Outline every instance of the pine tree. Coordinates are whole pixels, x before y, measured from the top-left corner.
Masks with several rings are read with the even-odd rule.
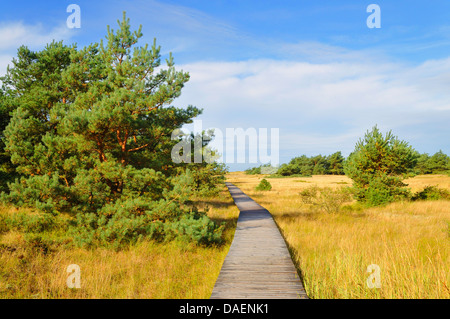
[[[108,26],[106,39],[79,50],[74,46],[69,47],[54,41],[41,52],[33,52],[22,46],[5,78],[9,96],[13,97],[14,110],[11,121],[5,131],[6,147],[22,178],[10,186],[10,194],[4,198],[18,205],[27,205],[55,214],[61,211],[68,211],[78,214],[78,238],[94,238],[98,241],[110,240],[119,242],[134,240],[144,234],[162,234],[167,220],[173,222],[189,211],[197,212],[186,206],[193,180],[192,174],[185,165],[172,163],[171,150],[176,142],[171,140],[171,132],[192,121],[202,111],[196,107],[178,108],[169,105],[181,94],[181,90],[189,79],[189,73],[175,70],[172,54],[166,61],[166,67],[162,68],[160,49],[155,39],[152,46],[136,46],[142,35],[141,28],[131,32],[129,20],[124,13],[123,20],[118,22],[120,28],[115,31]],[[121,230],[128,234],[120,237]]]
[[[327,157],[328,165],[328,173],[332,175],[344,175],[344,167],[343,169],[345,159],[340,151],[337,152]]]
[[[4,131],[10,120],[8,105],[6,98],[2,90],[0,90],[0,191],[7,191],[7,182],[11,181],[15,176],[14,172],[14,168],[11,163],[9,154],[5,150],[5,146]]]
[[[379,205],[391,202],[399,199],[408,197],[410,193],[406,186],[402,181],[414,167],[417,161],[417,152],[406,142],[400,140],[393,135],[391,131],[384,136],[376,126],[371,131],[366,133],[364,138],[360,139],[357,143],[354,151],[349,157],[345,165],[345,169],[346,175],[353,179],[353,183],[355,194],[357,199],[366,203],[371,206]]]
[[[312,175],[322,175],[327,174],[329,168],[329,164],[326,157],[321,155],[318,155],[311,158],[310,159],[311,163],[312,161],[313,168]]]
[[[428,164],[430,157],[427,153],[421,154],[418,153],[417,156],[418,156],[417,163],[414,169],[414,172],[417,174],[431,174],[432,172],[429,167]]]
[[[190,146],[191,151],[190,158],[190,163],[187,164],[187,168],[191,171],[193,179],[192,187],[196,196],[203,197],[210,197],[218,194],[225,183],[225,175],[227,171],[226,165],[223,163],[219,163],[216,161],[220,155],[208,145],[214,139],[214,130],[208,130],[196,135],[192,133],[186,137],[186,141]],[[202,161],[198,161],[201,157]],[[200,147],[196,146],[197,143]]]
[[[41,148],[40,139],[52,129],[48,112],[60,97],[60,72],[69,64],[69,48],[57,42],[53,42],[40,52],[33,52],[24,46],[18,48],[17,58],[13,59],[13,68],[8,67],[6,75],[2,78],[4,94],[3,105],[5,112],[9,115],[14,114],[3,122],[7,126],[3,132],[3,141],[5,145],[6,155],[17,168],[16,174],[35,175],[39,165],[37,151]],[[31,164],[34,161],[36,165]]]
[[[449,168],[450,161],[450,157],[444,153],[441,149],[440,151],[435,153],[435,154],[428,158],[427,165],[428,170],[432,173],[437,174],[441,174],[446,173]]]

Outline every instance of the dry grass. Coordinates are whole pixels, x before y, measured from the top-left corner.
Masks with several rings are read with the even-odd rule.
[[[395,203],[382,208],[365,209],[353,204],[339,214],[321,213],[302,203],[298,192],[311,185],[338,187],[351,185],[351,180],[341,176],[322,176],[268,179],[274,188],[266,193],[253,190],[263,176],[251,176],[240,173],[229,173],[228,179],[270,211],[285,237],[296,265],[301,271],[308,295],[312,298],[450,298],[450,240],[449,236],[450,206],[449,201],[440,201]],[[199,247],[182,245],[175,242],[162,244],[147,241],[118,252],[103,248],[92,250],[78,248],[68,249],[63,246],[54,246],[47,254],[28,247],[23,234],[12,230],[0,236],[0,298],[209,298],[232,239],[238,211],[225,190],[217,199],[196,202],[202,207],[209,208],[209,216],[220,222],[226,222],[225,245],[218,247]],[[450,178],[445,176],[419,176],[407,181],[414,192],[430,185],[450,189]],[[81,267],[81,289],[70,289],[66,287],[67,267],[72,263]],[[370,264],[378,264],[381,270],[381,288],[369,289],[365,283],[368,277],[367,268]],[[12,213],[10,209],[1,209],[0,214]]]
[[[254,188],[264,176],[252,176],[241,173],[229,173],[228,180],[240,188],[272,213],[287,242],[296,265],[301,272],[308,295],[313,298],[450,298],[450,240],[449,235],[450,201],[408,202],[394,203],[384,207],[365,209],[355,204],[350,204],[340,214],[328,214],[319,212],[302,203],[299,195],[300,191],[311,185],[335,187],[351,186],[351,180],[342,176],[322,176],[268,179],[273,187],[269,192],[257,192]],[[450,176],[419,176],[407,181],[413,191],[418,191],[429,185],[437,185],[442,188],[450,189]],[[373,263],[380,266],[381,288],[369,289],[366,282],[369,275],[366,268]]]
[[[450,190],[450,177],[446,175],[420,175],[406,180],[405,179],[405,183],[408,184],[412,191],[412,192],[416,192],[422,190],[427,186],[437,185],[438,186],[445,189]]]
[[[153,298],[158,299],[191,298],[209,298],[224,259],[230,246],[238,213],[228,192],[224,191],[217,199],[199,202],[202,207],[210,207],[208,215],[220,222],[226,222],[225,244],[218,247],[204,247],[188,246],[175,242],[163,244],[149,241],[145,241],[122,251],[100,248],[89,250],[78,248],[71,249],[55,246],[47,254],[28,247],[22,233],[10,231],[0,236],[0,298]],[[65,283],[69,275],[66,271],[69,264],[78,264],[81,270],[81,289],[69,289]],[[12,209],[3,209],[0,213],[7,214]]]

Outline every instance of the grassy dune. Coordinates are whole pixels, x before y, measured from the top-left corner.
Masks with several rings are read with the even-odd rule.
[[[300,269],[308,295],[313,298],[450,298],[450,201],[408,202],[394,203],[384,207],[366,209],[354,203],[349,203],[339,214],[329,214],[320,212],[302,203],[298,192],[311,185],[335,187],[351,185],[351,180],[343,176],[322,176],[268,179],[273,187],[271,191],[262,192],[254,191],[262,176],[251,176],[240,173],[229,173],[228,179],[271,212],[287,242],[296,265]],[[437,185],[450,190],[450,176],[418,176],[407,181],[413,192],[420,190],[429,185]],[[380,276],[381,288],[368,288],[366,281],[370,275],[367,271],[367,267],[372,264],[380,266]]]
[[[209,298],[232,239],[238,213],[228,192],[224,190],[218,198],[199,202],[199,206],[209,207],[208,215],[219,222],[225,222],[227,226],[224,234],[225,244],[217,247],[196,247],[174,242],[162,244],[149,241],[145,241],[129,248],[119,251],[103,248],[90,250],[79,248],[68,248],[62,244],[51,245],[49,251],[44,251],[38,247],[32,247],[27,243],[25,234],[15,231],[9,231],[0,236],[0,298],[158,298],[162,299],[183,298]],[[65,271],[70,264],[80,265],[81,275],[81,289],[69,289],[65,283],[69,274]],[[15,210],[10,208],[1,208],[0,214],[11,214]],[[59,239],[62,234],[45,234],[50,239]]]

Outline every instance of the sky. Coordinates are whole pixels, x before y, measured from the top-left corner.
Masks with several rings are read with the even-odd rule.
[[[279,130],[279,163],[285,163],[297,155],[328,155],[340,150],[345,157],[353,150],[357,141],[376,124],[384,133],[390,130],[401,139],[408,141],[418,152],[433,154],[440,150],[450,155],[450,0],[423,1],[299,0],[294,1],[234,0],[147,1],[141,0],[78,1],[74,0],[28,1],[3,1],[0,16],[0,75],[4,74],[19,46],[25,45],[34,50],[40,50],[53,40],[62,40],[67,44],[75,43],[80,48],[105,38],[107,25],[114,29],[125,10],[135,30],[142,24],[143,35],[138,45],[151,44],[156,37],[164,58],[172,51],[177,69],[189,72],[190,78],[181,96],[172,104],[179,107],[194,105],[204,110],[198,118],[204,129],[213,128],[225,134],[227,128]],[[71,3],[80,7],[80,28],[68,28],[67,18],[72,14],[66,10]],[[369,28],[367,20],[371,13],[366,10],[372,3],[380,7],[380,28]],[[258,163],[227,163],[231,170],[246,169],[263,163],[259,157]]]

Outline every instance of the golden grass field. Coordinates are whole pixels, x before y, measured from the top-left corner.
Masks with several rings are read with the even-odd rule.
[[[225,241],[224,245],[216,247],[205,247],[187,246],[177,242],[157,243],[145,241],[129,248],[119,251],[103,248],[90,250],[79,248],[70,248],[56,247],[47,254],[28,248],[22,233],[11,231],[0,236],[0,294],[0,298],[146,298],[150,299],[209,298],[224,259],[230,246],[239,211],[235,206],[228,192],[224,190],[218,198],[198,203],[203,207],[210,206],[208,215],[219,222],[227,222],[227,227],[224,233]],[[67,267],[72,264],[79,264],[81,272],[81,289],[69,289],[66,283],[68,276]],[[0,214],[13,213],[14,209],[2,208]]]
[[[300,270],[307,293],[310,298],[450,298],[450,201],[400,202],[381,207],[367,209],[351,202],[340,213],[331,214],[318,211],[303,203],[299,195],[300,191],[311,185],[334,187],[351,186],[351,180],[344,176],[322,176],[267,179],[273,187],[271,191],[255,191],[255,187],[264,176],[260,175],[253,176],[238,172],[228,174],[227,181],[232,182],[252,198],[271,212],[287,243],[296,266]],[[437,185],[450,190],[450,177],[441,175],[416,176],[406,181],[413,192],[420,190],[429,185]],[[370,274],[367,269],[370,264],[379,265],[381,288],[368,288],[367,281]]]
[[[268,179],[273,187],[271,191],[261,192],[253,190],[263,176],[252,176],[237,172],[227,174],[227,180],[233,183],[271,212],[287,242],[295,264],[300,270],[309,298],[450,298],[450,240],[449,235],[450,201],[438,201],[394,203],[384,207],[366,209],[351,203],[339,214],[329,214],[317,211],[301,201],[299,192],[310,185],[337,187],[350,186],[352,181],[342,176],[322,176]],[[10,231],[0,235],[0,298],[158,298],[162,299],[183,298],[209,298],[232,239],[239,212],[225,188],[218,198],[198,202],[200,207],[208,210],[208,215],[219,222],[226,222],[225,245],[214,247],[186,246],[177,242],[165,243],[143,242],[124,250],[116,251],[104,248],[88,249],[55,246],[46,254],[29,248],[23,234],[16,231]],[[414,192],[428,185],[437,185],[450,190],[450,176],[418,176],[407,181]],[[65,283],[69,274],[65,271],[70,264],[78,264],[81,270],[81,289],[69,289]],[[368,289],[366,282],[368,277],[367,267],[373,263],[380,267],[381,288]],[[0,208],[0,214],[13,214],[14,208]]]

